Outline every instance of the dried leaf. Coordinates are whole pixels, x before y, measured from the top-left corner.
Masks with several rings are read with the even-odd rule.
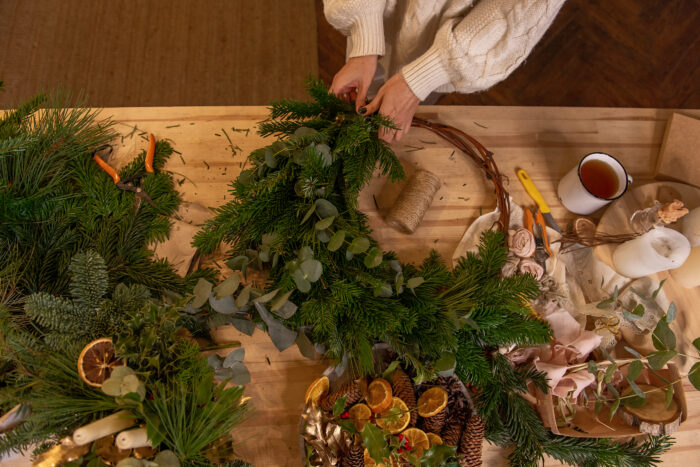
[[[217,300],[215,293],[212,293],[209,298],[209,303],[213,310],[221,314],[225,315],[229,315],[239,311],[238,307],[236,306],[232,295],[225,296],[221,299]]]
[[[276,289],[255,299],[255,301],[259,302],[260,303],[267,303],[273,299],[276,296],[280,289]]]
[[[235,300],[235,305],[240,308],[249,303],[252,286],[248,285],[243,289]]]
[[[191,303],[195,308],[199,308],[205,304],[209,298],[212,290],[213,286],[210,282],[202,278],[200,278],[194,288],[194,298]]]
[[[255,323],[247,319],[233,318],[231,321],[234,327],[239,331],[246,335],[251,336],[253,335],[255,328]]]
[[[215,293],[217,299],[232,295],[238,288],[241,280],[240,273],[234,272],[222,282],[212,289]]]
[[[254,305],[256,309],[267,326],[268,332],[273,343],[277,348],[278,350],[282,351],[294,344],[297,337],[297,332],[288,329],[273,317],[262,304],[256,302]]]
[[[296,312],[298,308],[295,304],[287,300],[281,307],[275,310],[272,310],[272,312],[284,319],[288,319],[292,317]]]
[[[237,348],[230,352],[225,358],[222,363],[222,366],[226,368],[231,368],[235,362],[242,362],[245,357],[245,348]]]
[[[305,357],[312,360],[316,359],[316,353],[315,348],[313,344],[306,334],[300,330],[298,333],[295,341],[298,347],[301,354]]]

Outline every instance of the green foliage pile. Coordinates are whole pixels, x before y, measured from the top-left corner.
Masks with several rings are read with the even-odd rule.
[[[4,386],[0,388],[0,406],[5,411],[21,403],[30,409],[28,419],[0,440],[0,455],[12,449],[25,449],[34,444],[44,445],[70,434],[78,427],[121,409],[129,409],[147,428],[154,445],[175,452],[183,466],[211,466],[203,452],[212,442],[229,437],[231,429],[239,423],[248,411],[248,404],[241,403],[242,387],[225,388],[225,383],[214,383],[214,374],[197,344],[177,335],[182,326],[182,302],[169,303],[152,299],[146,287],[118,284],[113,290],[111,298],[105,298],[109,281],[104,262],[94,251],[76,254],[69,267],[73,275],[70,289],[72,300],[40,293],[27,297],[23,320],[5,309],[0,314],[0,361],[5,369]],[[143,383],[115,398],[82,382],[77,371],[78,354],[86,342],[99,337],[112,337],[118,353]]]
[[[212,252],[223,241],[231,246],[228,266],[245,274],[247,267],[267,269],[269,282],[265,290],[240,286],[241,278],[237,272],[217,287],[202,281],[195,290],[195,308],[209,302],[215,312],[211,324],[231,323],[244,332],[253,332],[246,319],[262,321],[280,350],[296,342],[304,355],[313,354],[307,335],[341,366],[346,365],[355,376],[374,372],[371,349],[376,342],[387,342],[402,361],[415,369],[417,381],[434,377],[434,371],[453,369],[463,381],[478,389],[477,409],[487,422],[487,439],[502,446],[514,448],[509,460],[514,466],[538,466],[546,453],[566,463],[592,465],[654,465],[670,444],[669,438],[653,438],[642,444],[556,436],[544,428],[537,414],[518,393],[527,391],[528,381],[547,391],[546,379],[534,370],[515,368],[498,352],[498,346],[549,344],[552,335],[548,325],[533,315],[527,302],[540,294],[537,282],[528,274],[501,279],[500,272],[508,254],[503,233],[485,232],[477,252],[464,256],[453,272],[448,270],[434,251],[419,267],[399,264],[392,252],[382,252],[371,236],[366,217],[357,209],[357,195],[370,179],[376,167],[394,181],[404,176],[394,153],[377,137],[377,127],[389,124],[380,116],[357,116],[352,106],[328,94],[321,82],[309,82],[310,102],[285,100],[271,104],[270,119],[259,125],[261,135],[278,137],[274,143],[250,153],[250,167],[231,184],[232,201],[219,208],[217,214],[194,239],[201,252]]]
[[[17,273],[14,292],[23,295],[41,291],[53,294],[64,294],[68,287],[68,264],[78,251],[93,249],[103,257],[110,272],[111,287],[118,283],[140,284],[157,291],[182,288],[183,282],[165,261],[153,259],[153,253],[145,247],[150,241],[166,239],[169,231],[169,215],[174,213],[180,201],[171,176],[161,170],[144,178],[144,187],[160,210],[144,203],[136,210],[134,194],[117,188],[110,177],[99,168],[91,157],[95,149],[109,142],[115,135],[110,122],[97,120],[97,112],[81,108],[67,108],[65,101],[38,96],[5,116],[0,122],[0,252],[0,271],[11,270]],[[173,151],[168,142],[158,142],[153,166],[160,170]],[[122,178],[142,173],[145,154],[141,154],[119,172]],[[0,297],[0,301],[7,301],[9,297]]]

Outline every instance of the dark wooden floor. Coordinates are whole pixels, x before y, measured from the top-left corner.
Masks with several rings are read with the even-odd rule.
[[[523,105],[700,108],[700,0],[568,0],[546,34],[525,63],[507,79],[487,91],[469,95],[450,94],[440,99],[440,104],[481,105]],[[328,25],[322,13],[321,0],[317,0],[319,73],[328,83],[344,62],[345,39]]]

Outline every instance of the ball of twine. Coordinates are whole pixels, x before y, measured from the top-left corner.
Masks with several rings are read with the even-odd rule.
[[[386,218],[387,224],[396,229],[408,233],[413,233],[419,225],[432,202],[441,185],[440,179],[433,173],[426,170],[419,170],[413,175],[399,195]]]

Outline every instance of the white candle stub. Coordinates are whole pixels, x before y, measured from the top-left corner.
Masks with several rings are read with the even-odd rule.
[[[683,226],[682,231],[684,235],[688,238],[692,247],[700,246],[700,207],[694,209],[688,214],[683,218]]]
[[[671,275],[675,281],[685,288],[692,288],[700,286],[700,246],[692,248],[690,255],[683,265],[679,268],[672,270]]]
[[[127,410],[123,410],[91,423],[75,430],[73,434],[73,440],[76,445],[84,445],[106,436],[126,429],[134,425],[135,419],[133,415]]]
[[[117,435],[115,443],[118,448],[123,450],[130,449],[135,449],[143,447],[149,447],[152,445],[147,436],[147,429],[144,427],[121,432]]]
[[[613,264],[618,273],[631,278],[637,278],[647,276],[658,272],[680,267],[686,260],[690,254],[690,243],[684,235],[674,230],[662,227],[657,227],[634,239],[619,245],[613,253]]]

